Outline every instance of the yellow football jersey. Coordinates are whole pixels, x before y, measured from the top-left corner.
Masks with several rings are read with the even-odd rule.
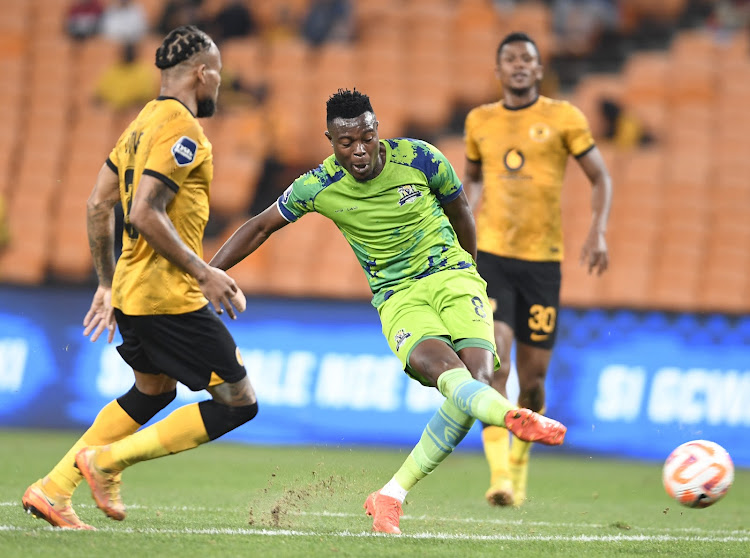
[[[478,250],[502,256],[534,261],[562,261],[563,247],[560,200],[564,174],[569,153],[579,158],[595,146],[586,117],[578,109],[567,102],[540,96],[533,104],[517,109],[505,108],[501,102],[482,105],[472,110],[467,116],[465,126],[466,154],[469,160],[481,162],[484,184],[482,201],[477,217]]]
[[[198,121],[178,99],[160,97],[148,103],[121,136],[109,156],[107,163],[119,175],[120,193],[124,214],[123,249],[115,270],[112,292],[112,304],[126,314],[133,315],[177,314],[197,310],[208,303],[195,279],[156,253],[129,223],[129,214],[133,199],[142,175],[146,174],[161,179],[176,195],[167,208],[167,214],[185,244],[199,256],[203,257],[202,243],[204,230],[209,216],[209,188],[213,175],[212,147]]]

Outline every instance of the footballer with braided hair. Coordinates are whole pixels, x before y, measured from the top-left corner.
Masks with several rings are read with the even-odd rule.
[[[161,70],[160,96],[146,105],[121,136],[100,170],[86,207],[89,243],[99,283],[83,323],[85,333],[95,342],[106,330],[108,343],[113,341],[117,324],[123,340],[117,348],[124,361],[133,368],[135,380],[131,390],[103,407],[90,427],[48,475],[29,486],[21,499],[27,512],[60,528],[93,529],[79,518],[71,505],[71,494],[85,477],[98,507],[111,519],[122,520],[127,515],[120,494],[121,471],[136,463],[184,451],[217,438],[252,419],[257,413],[256,397],[233,338],[219,316],[225,310],[234,319],[236,310],[244,311],[244,296],[226,272],[203,262],[202,238],[209,214],[209,193],[213,172],[212,149],[197,118],[214,115],[220,82],[221,60],[217,46],[207,34],[193,26],[183,26],[170,32],[156,51],[156,64]],[[194,391],[207,390],[212,399],[179,407],[164,419],[145,428],[140,428],[175,399],[178,381]],[[121,202],[124,216],[123,251],[115,264],[114,247],[114,206]]]
[[[327,100],[327,137],[334,151],[321,165],[296,179],[272,206],[243,224],[209,262],[225,271],[256,250],[272,233],[314,211],[332,220],[352,247],[370,285],[386,339],[408,375],[422,384],[437,388],[446,400],[427,425],[420,441],[391,480],[364,500],[366,513],[373,516],[373,531],[400,534],[399,519],[407,492],[436,468],[466,435],[476,419],[510,430],[521,439],[552,445],[562,444],[566,429],[558,422],[514,405],[488,385],[497,363],[491,310],[484,281],[476,271],[476,239],[474,221],[464,189],[451,164],[439,150],[424,141],[407,138],[380,140],[378,133],[378,121],[368,96],[356,90],[339,90]]]

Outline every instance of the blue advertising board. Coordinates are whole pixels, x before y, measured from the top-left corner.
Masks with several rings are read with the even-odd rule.
[[[750,318],[722,316],[562,309],[559,318],[559,335],[547,383],[547,413],[569,426],[564,450],[661,461],[678,444],[696,438],[711,439],[727,448],[738,466],[750,466],[750,365]],[[443,397],[435,390],[408,379],[382,337],[377,313],[368,303],[270,299],[249,299],[247,312],[227,324],[237,342],[259,399],[260,413],[256,419],[226,436],[228,440],[259,444],[299,444],[412,446]],[[131,371],[120,358],[113,343],[88,341],[80,324],[89,305],[91,289],[32,289],[0,287],[0,427],[86,428],[103,405],[127,391],[133,383]],[[178,398],[157,419],[181,404],[207,398],[207,393],[178,389]],[[476,425],[461,447],[479,449],[482,443]],[[512,377],[509,393],[512,399],[518,390]]]

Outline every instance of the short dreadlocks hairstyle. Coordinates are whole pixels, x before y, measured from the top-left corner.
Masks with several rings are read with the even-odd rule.
[[[202,52],[210,48],[212,41],[210,37],[203,31],[192,25],[185,25],[173,29],[164,39],[162,43],[156,50],[155,65],[162,70],[173,67],[188,59],[198,52]]]
[[[355,89],[351,91],[347,89],[339,89],[336,93],[330,96],[326,104],[327,113],[326,122],[329,123],[338,118],[345,118],[343,119],[355,118],[366,112],[374,112],[370,100],[369,96],[360,92]]]
[[[506,45],[510,43],[517,42],[527,42],[533,45],[539,59],[541,58],[538,46],[532,38],[527,34],[523,32],[514,32],[509,34],[504,38],[503,38],[498,47],[496,53],[496,60],[499,59],[502,48]]]

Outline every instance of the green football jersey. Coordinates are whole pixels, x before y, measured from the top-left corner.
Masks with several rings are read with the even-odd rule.
[[[291,184],[277,202],[281,214],[288,222],[294,222],[308,212],[315,211],[332,220],[345,236],[366,274],[373,296],[372,304],[377,308],[395,292],[408,286],[410,282],[442,270],[472,267],[474,263],[471,255],[460,246],[455,232],[441,205],[452,201],[460,195],[463,187],[451,164],[434,146],[419,140],[401,138],[380,141],[386,148],[385,164],[380,174],[372,180],[358,183],[331,155],[318,167],[302,175]]]

